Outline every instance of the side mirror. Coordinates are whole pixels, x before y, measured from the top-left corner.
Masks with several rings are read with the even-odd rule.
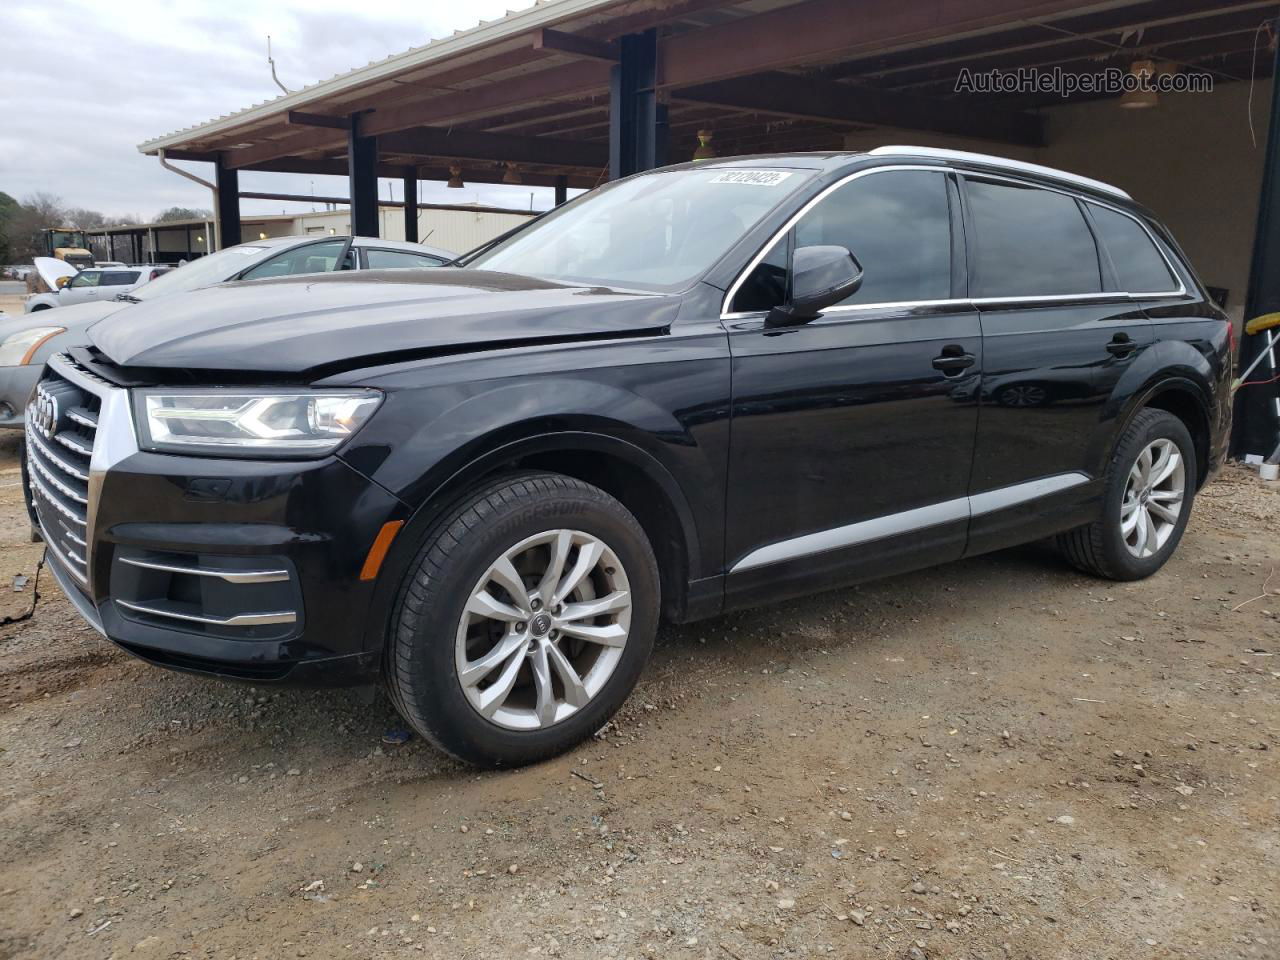
[[[834,245],[814,245],[795,248],[792,256],[791,279],[791,295],[788,303],[772,309],[766,319],[766,326],[775,327],[806,323],[820,316],[823,310],[847,298],[858,290],[863,280],[863,269],[851,252],[845,247]]]

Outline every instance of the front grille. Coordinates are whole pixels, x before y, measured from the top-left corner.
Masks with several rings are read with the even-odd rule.
[[[98,379],[85,371],[74,382],[59,372],[59,364],[50,364],[27,407],[26,424],[27,477],[33,505],[49,547],[62,562],[63,567],[83,585],[88,586],[88,540],[90,468],[101,408],[101,396],[84,385]],[[63,369],[71,363],[66,357],[59,357]]]

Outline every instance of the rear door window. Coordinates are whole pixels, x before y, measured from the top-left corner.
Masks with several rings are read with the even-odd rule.
[[[115,271],[102,273],[101,286],[126,286],[137,282],[140,272],[122,272]]]
[[[972,287],[977,298],[1011,298],[1060,297],[1102,292],[1100,263],[1097,246],[1077,201],[1069,195],[1026,185],[969,178],[965,187],[974,235],[971,245]]]
[[[1147,292],[1167,292],[1177,290],[1179,284],[1148,231],[1132,217],[1106,207],[1090,203],[1089,208],[1101,242],[1112,263],[1120,290],[1128,293]]]

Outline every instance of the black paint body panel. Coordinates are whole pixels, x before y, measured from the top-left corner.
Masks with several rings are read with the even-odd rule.
[[[680,621],[942,562],[1059,532],[1100,515],[1100,482],[1115,438],[1140,406],[1173,392],[1203,412],[1208,469],[1222,462],[1228,428],[1230,360],[1225,320],[1187,270],[1185,295],[1142,301],[1121,297],[1076,302],[992,304],[966,299],[962,277],[952,301],[831,313],[807,325],[766,330],[763,315],[721,316],[726,290],[772,235],[821,190],[863,167],[923,162],[962,171],[973,164],[847,154],[772,160],[818,168],[811,183],[760,222],[694,285],[678,294],[590,288],[463,269],[238,283],[139,305],[92,328],[94,371],[123,384],[300,383],[374,388],[385,394],[382,406],[338,455],[317,461],[255,461],[138,453],[107,474],[98,525],[97,582],[106,584],[117,549],[283,557],[296,569],[306,616],[285,639],[238,643],[129,623],[103,593],[96,597],[107,633],[132,652],[163,665],[262,680],[361,682],[376,674],[391,604],[412,556],[443,511],[479,479],[520,464],[554,465],[557,457],[612,464],[638,482],[666,519],[664,610]],[[751,552],[789,540],[941,504],[964,504],[974,495],[1063,473],[1084,478],[1069,490],[974,517],[947,512],[909,531],[734,570]],[[376,581],[360,581],[359,571],[380,528],[394,520],[406,521]],[[954,350],[973,360],[960,372],[936,365]],[[1118,333],[1134,343],[1122,358],[1108,349]],[[1140,206],[1105,198],[1150,223]]]

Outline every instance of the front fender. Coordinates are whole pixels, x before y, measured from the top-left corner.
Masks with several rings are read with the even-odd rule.
[[[385,391],[385,403],[342,456],[354,467],[389,490],[413,511],[436,509],[444,493],[506,463],[561,450],[612,458],[639,472],[665,494],[685,533],[690,577],[717,572],[723,547],[723,500],[728,451],[729,360],[723,330],[683,336],[475,355],[401,366],[350,378]],[[543,455],[539,462],[554,470],[554,461]]]

